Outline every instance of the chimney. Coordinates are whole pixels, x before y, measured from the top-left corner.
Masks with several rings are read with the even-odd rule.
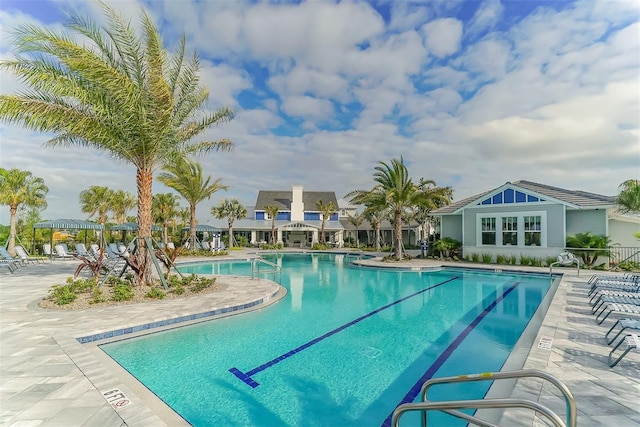
[[[304,221],[304,214],[303,191],[303,186],[299,185],[294,185],[292,188],[291,214],[291,221]]]

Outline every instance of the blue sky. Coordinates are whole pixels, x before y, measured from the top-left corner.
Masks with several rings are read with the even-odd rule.
[[[361,2],[348,1],[262,2],[185,0],[145,1],[124,0],[109,2],[135,23],[143,6],[162,31],[165,43],[171,48],[184,31],[190,48],[198,51],[203,63],[202,83],[210,88],[210,109],[225,105],[237,111],[234,121],[211,130],[208,137],[230,138],[235,144],[235,151],[199,158],[206,172],[231,187],[198,206],[200,222],[210,220],[209,209],[224,198],[233,197],[252,206],[259,189],[288,189],[298,183],[308,190],[335,191],[338,199],[351,190],[371,188],[375,163],[403,156],[415,180],[422,177],[453,187],[456,200],[520,179],[613,196],[622,181],[640,176],[640,3],[633,1],[395,1]],[[33,133],[16,126],[0,124],[0,166],[24,168],[45,179],[50,190],[44,218],[81,217],[77,195],[92,184],[135,192],[135,169],[85,149],[43,149],[42,144],[52,136]],[[26,21],[59,28],[63,16],[58,9],[74,9],[101,19],[94,4],[83,1],[3,0],[0,4],[0,26],[4,31]],[[0,74],[0,91],[11,94],[21,87],[9,74]],[[0,57],[9,59],[13,52],[5,34],[0,43]],[[0,223],[8,222],[8,209],[0,209]],[[170,191],[156,181],[153,192]]]

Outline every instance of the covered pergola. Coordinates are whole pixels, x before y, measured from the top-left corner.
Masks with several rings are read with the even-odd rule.
[[[50,244],[53,248],[53,230],[92,230],[103,231],[105,227],[101,224],[84,220],[76,219],[58,219],[37,223],[33,225],[34,230],[33,233],[34,237],[33,241],[35,246],[35,229],[51,229],[52,231],[50,238]],[[86,235],[85,237],[85,245],[86,243]]]

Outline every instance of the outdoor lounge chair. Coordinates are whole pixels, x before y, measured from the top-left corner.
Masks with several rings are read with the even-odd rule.
[[[590,298],[589,302],[592,306],[596,305],[601,297],[606,296],[640,296],[640,291],[627,291],[615,289],[599,288]]]
[[[632,350],[639,351],[640,349],[640,336],[631,334],[625,336],[611,351],[608,358],[609,366],[614,368],[620,361],[624,356]],[[623,344],[626,346],[623,351],[621,355],[612,363],[613,354]]]
[[[620,326],[621,328],[619,332],[611,339],[607,341],[608,346],[619,337],[625,330],[629,329],[640,333],[640,320],[630,319],[619,319],[609,330],[605,335],[606,340],[608,336],[616,327],[616,326]]]
[[[628,293],[628,295],[620,296],[602,296],[592,308],[592,312],[593,314],[597,313],[604,304],[609,303],[613,303],[635,305],[640,305],[640,293]]]
[[[25,265],[28,263],[40,263],[40,262],[44,263],[45,258],[43,257],[34,257],[30,256],[22,246],[16,244],[15,249],[17,255],[20,259],[23,265]]]
[[[86,246],[82,243],[77,243],[75,246],[77,256],[85,258],[92,260],[95,260],[96,258],[93,253],[89,252],[86,248]]]
[[[640,283],[631,281],[603,281],[594,282],[589,292],[588,291],[588,296],[591,296],[600,290],[607,289],[617,290],[631,292],[640,292]]]
[[[601,325],[608,317],[612,313],[618,314],[635,315],[640,316],[640,305],[630,304],[609,303],[605,303],[602,309],[596,316],[596,322]]]
[[[11,261],[10,260],[0,259],[0,266],[4,266],[5,267],[13,274],[14,271],[18,269],[19,264],[20,263],[15,260]]]
[[[62,244],[57,244],[59,245],[55,245],[55,258],[60,258],[64,260],[69,259],[73,259],[73,256],[70,254],[68,252]]]
[[[625,281],[640,281],[640,274],[632,273],[626,273],[624,274],[606,274],[608,275],[600,274],[595,274],[589,279],[588,283],[591,284],[598,280],[602,280]]]

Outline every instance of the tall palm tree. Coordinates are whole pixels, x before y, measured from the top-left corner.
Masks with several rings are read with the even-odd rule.
[[[276,218],[279,212],[279,207],[271,205],[264,207],[265,212],[268,214],[271,219],[271,244],[275,244],[276,242],[275,229],[275,224]]]
[[[65,25],[71,34],[58,32],[49,28],[26,24],[16,29],[14,40],[17,59],[0,61],[0,68],[12,73],[28,86],[28,90],[14,95],[0,95],[0,120],[10,123],[19,123],[32,130],[54,133],[54,137],[45,144],[50,147],[74,146],[91,148],[109,155],[118,161],[135,165],[138,194],[138,247],[134,270],[139,283],[153,282],[151,252],[145,249],[145,239],[151,236],[152,181],[154,171],[176,158],[218,150],[230,150],[232,142],[226,139],[215,141],[193,139],[212,126],[232,119],[233,112],[225,107],[212,112],[205,111],[209,92],[199,84],[200,64],[197,54],[187,55],[185,35],[179,40],[174,55],[167,51],[157,28],[146,13],[141,12],[140,32],[108,5],[100,3],[105,19],[103,25],[78,15],[70,15]]]
[[[161,193],[153,195],[152,209],[154,222],[162,224],[162,241],[164,246],[166,247],[168,240],[168,225],[179,213],[178,196],[172,193]]]
[[[11,255],[15,257],[16,217],[17,210],[20,206],[41,209],[45,209],[47,205],[46,200],[46,196],[48,192],[48,188],[44,183],[44,179],[33,176],[31,172],[17,169],[8,169],[0,168],[0,204],[9,206],[10,212],[10,233],[8,250]]]
[[[111,209],[112,205],[111,201],[114,193],[113,191],[107,187],[99,186],[92,186],[87,189],[82,191],[79,196],[81,211],[88,214],[89,218],[93,217],[95,214],[97,217],[97,222],[104,226],[108,218],[108,213]]]
[[[111,205],[110,209],[113,214],[115,222],[119,224],[126,223],[127,213],[136,207],[136,200],[131,193],[123,190],[117,190],[112,193],[111,201]]]
[[[424,231],[427,222],[431,221],[430,213],[434,210],[449,205],[452,201],[453,195],[453,191],[451,187],[437,187],[435,181],[420,178],[416,193],[414,197],[415,204],[413,208],[412,218],[420,224],[420,229]]]
[[[322,244],[326,243],[325,242],[325,226],[326,222],[331,216],[337,212],[337,208],[333,202],[325,203],[321,200],[318,200],[316,204],[316,210],[320,212],[321,218],[321,235],[320,239]]]
[[[220,190],[226,190],[228,187],[220,183],[220,178],[211,183],[211,176],[204,178],[201,164],[184,158],[177,158],[173,163],[163,167],[165,171],[158,176],[158,180],[179,193],[189,203],[190,213],[190,247],[192,252],[196,250],[196,208],[197,204],[206,199],[210,199],[211,195]]]
[[[619,186],[620,192],[617,198],[617,202],[620,207],[620,211],[623,213],[633,212],[634,213],[640,213],[640,180],[629,179],[625,181]]]
[[[374,229],[375,231],[375,247],[376,251],[380,251],[381,232],[380,231],[382,219],[387,216],[388,207],[380,186],[376,186],[371,190],[354,190],[345,195],[346,198],[350,198],[349,202],[355,204],[364,206],[363,215]]]
[[[212,207],[211,210],[212,215],[219,219],[227,218],[228,223],[229,249],[233,248],[233,224],[236,219],[244,219],[247,215],[247,209],[236,199],[226,199],[221,201],[217,207]]]

